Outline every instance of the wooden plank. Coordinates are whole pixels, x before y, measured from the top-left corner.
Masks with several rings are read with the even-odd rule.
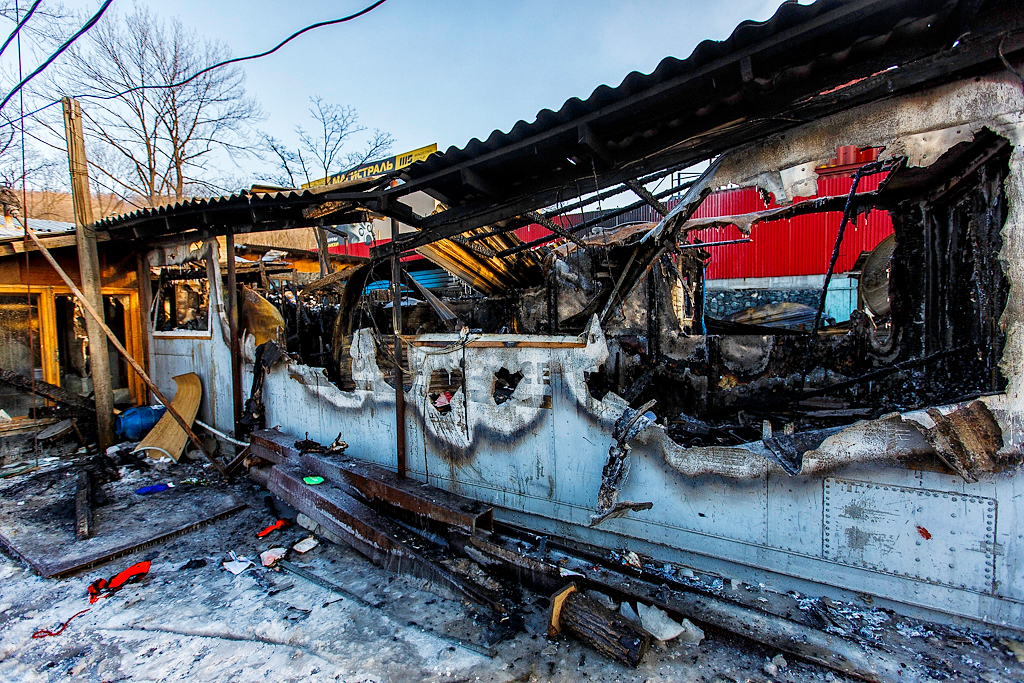
[[[303,481],[310,471],[300,463],[291,462],[274,466],[270,469],[267,489],[327,530],[343,539],[356,550],[378,565],[392,571],[409,574],[435,582],[452,590],[499,613],[507,613],[509,606],[504,591],[485,581],[479,581],[470,573],[461,573],[444,565],[448,556],[443,546],[434,543],[382,515],[349,495],[343,487],[329,480],[317,485],[308,485]]]
[[[60,235],[51,237],[40,237],[41,242],[50,249],[75,246],[77,243],[77,235]],[[12,256],[16,254],[23,254],[26,250],[23,238],[14,238],[0,243],[0,256]],[[109,234],[105,232],[96,232],[96,242],[106,242],[110,240]],[[38,247],[31,243],[26,251],[37,251]]]
[[[75,511],[76,515],[75,526],[75,537],[79,540],[88,539],[92,534],[92,511],[90,495],[91,483],[91,477],[88,471],[83,469],[79,471],[75,496]]]
[[[189,437],[170,414],[165,414],[134,451],[146,451],[150,457],[159,458],[161,454],[166,454],[178,461]],[[177,391],[171,404],[190,427],[194,422],[202,396],[202,387],[198,376],[194,373],[187,373],[173,378],[177,385]]]
[[[64,514],[76,496],[77,476],[68,476],[71,467],[59,467],[0,482],[0,545],[27,563],[44,578],[64,576],[101,564],[181,535],[244,509],[246,505],[231,493],[212,486],[180,486],[152,495],[137,495],[134,491],[141,485],[155,484],[160,481],[157,475],[150,475],[141,480],[127,479],[104,484],[105,495],[118,504],[93,507],[92,513],[93,534],[86,540],[76,540],[74,513]],[[14,486],[33,495],[13,495]]]

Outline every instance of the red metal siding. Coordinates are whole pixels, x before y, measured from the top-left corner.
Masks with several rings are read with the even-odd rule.
[[[801,216],[791,219],[759,223],[753,227],[752,242],[707,248],[711,255],[706,272],[707,279],[767,277],[822,274],[826,271],[842,215],[839,211]],[[869,251],[893,231],[889,213],[882,211],[872,211],[849,225],[845,234],[835,272],[842,273],[850,269],[863,251]],[[777,206],[774,200],[766,204],[755,187],[718,191],[707,197],[694,216],[706,217],[744,214]],[[853,182],[850,176],[834,175],[818,177],[819,196],[847,195]],[[709,228],[691,233],[691,237],[706,242],[740,239],[744,237],[734,225],[722,228]],[[514,231],[525,243],[554,234],[536,223]],[[330,247],[331,252],[368,257],[371,244],[354,243],[347,246]],[[858,192],[875,191],[885,174],[875,174],[861,179]],[[568,228],[581,222],[580,214],[575,213],[553,219],[562,226]],[[403,257],[403,261],[421,259],[419,255]],[[676,202],[670,201],[666,204],[672,209]],[[385,244],[390,240],[382,240],[374,244]]]
[[[347,245],[343,244],[328,247],[329,253],[335,254],[348,255],[369,258],[371,247],[386,245],[392,241],[389,239],[382,239],[368,243],[352,242]],[[404,256],[400,259],[402,263],[425,259],[420,255],[414,253]]]
[[[821,274],[826,272],[842,216],[841,212],[828,212],[756,224],[752,231],[753,242],[707,248],[711,255],[706,272],[707,279],[766,277]],[[882,211],[874,211],[859,217],[847,227],[835,272],[841,273],[849,270],[863,251],[869,251],[893,231],[889,213]],[[743,214],[776,206],[775,201],[765,204],[755,187],[716,192],[705,200],[695,215],[701,217]],[[853,179],[849,177],[822,177],[818,182],[820,196],[848,195]],[[734,225],[722,228],[711,228],[693,232],[690,236],[706,242],[740,239],[744,237]],[[884,176],[877,174],[862,179],[857,192],[875,191]]]

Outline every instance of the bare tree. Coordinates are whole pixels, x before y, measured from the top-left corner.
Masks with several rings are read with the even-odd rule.
[[[153,16],[148,9],[138,6],[125,17],[109,14],[71,50],[67,65],[58,74],[55,83],[62,93],[88,93],[98,96],[83,102],[83,118],[89,146],[89,160],[95,183],[131,202],[156,205],[171,199],[179,200],[196,193],[209,194],[226,190],[217,180],[216,158],[221,152],[232,158],[247,153],[246,139],[250,124],[262,116],[257,103],[244,92],[244,73],[238,68],[220,68],[181,85],[177,85],[196,72],[227,57],[224,46],[202,39],[175,19],[167,23]],[[56,119],[50,123],[54,135],[64,134]]]
[[[9,189],[27,185],[31,188],[42,187],[49,189],[54,185],[55,172],[60,166],[62,157],[49,153],[48,144],[39,145],[30,134],[22,138],[19,98],[10,103],[0,115],[0,185]],[[42,59],[75,30],[72,14],[57,1],[38,5],[18,34],[18,40],[9,45],[0,64],[0,87],[5,92],[13,88],[20,78],[18,64],[20,56],[27,71]],[[31,2],[16,3],[10,0],[0,0],[0,31],[3,38],[27,15]],[[26,109],[35,109],[39,99],[32,89],[28,88],[22,92]],[[17,193],[19,209],[21,192]],[[30,196],[28,206],[34,205]],[[25,143],[24,155],[22,148],[23,139]]]
[[[265,155],[274,165],[274,171],[261,178],[279,185],[294,187],[330,176],[338,164],[350,168],[384,157],[390,150],[394,140],[391,135],[377,129],[373,130],[358,151],[345,151],[346,143],[367,129],[359,124],[357,111],[351,106],[328,103],[320,96],[312,96],[309,112],[314,124],[308,129],[300,125],[295,128],[300,145],[294,150],[278,139],[264,133],[262,141]]]

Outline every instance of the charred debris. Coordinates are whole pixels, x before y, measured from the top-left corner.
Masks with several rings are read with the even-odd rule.
[[[597,400],[612,391],[665,427],[667,434],[681,446],[737,445],[775,435],[779,459],[793,458],[803,432],[817,433],[890,414],[961,402],[1002,391],[1006,383],[999,366],[1006,333],[1000,322],[1009,288],[999,261],[1007,204],[1004,188],[1011,148],[1007,140],[987,130],[951,148],[927,168],[910,168],[898,157],[873,169],[883,179],[875,191],[811,200],[741,216],[690,218],[706,193],[693,190],[713,180],[714,166],[703,178],[675,189],[674,210],[659,223],[577,229],[567,239],[528,248],[514,233],[481,234],[435,243],[418,251],[464,280],[445,291],[428,291],[402,267],[400,336],[406,343],[424,333],[461,331],[468,341],[478,334],[581,335],[595,317],[608,340],[609,358],[587,378],[589,390]],[[691,234],[714,223],[741,225],[748,234],[759,223],[813,212],[853,224],[868,211],[886,211],[892,218],[895,234],[863,259],[870,268],[862,273],[861,306],[842,324],[821,320],[816,330],[813,308],[781,307],[781,313],[762,312],[759,324],[711,318],[704,313],[704,273],[710,254]],[[303,283],[271,278],[250,267],[242,282],[242,326],[261,342],[272,338],[278,348],[304,364],[323,368],[340,389],[352,388],[350,347],[356,330],[372,330],[381,368],[394,368],[395,315],[387,261],[347,264],[341,271]],[[465,369],[431,378],[431,398],[441,410],[462,384]],[[494,402],[508,400],[517,378],[507,371],[494,379]],[[160,283],[186,283],[189,275],[169,275],[165,270]],[[264,273],[282,266],[271,262],[258,266]],[[660,200],[649,197],[651,205],[668,214]]]

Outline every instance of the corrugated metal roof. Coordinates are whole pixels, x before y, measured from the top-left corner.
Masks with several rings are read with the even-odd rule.
[[[62,221],[57,221],[45,219],[40,219],[29,217],[29,225],[33,231],[41,234],[45,233],[49,234],[72,233],[75,231],[75,224]],[[24,236],[23,226],[20,219],[15,219],[15,225],[11,227],[7,227],[0,223],[0,240],[20,238]]]
[[[629,73],[617,87],[598,86],[586,100],[571,97],[556,111],[541,109],[533,122],[519,121],[507,132],[495,130],[484,141],[474,138],[463,147],[451,147],[403,170],[406,183],[385,191],[396,196],[423,189],[445,203],[450,209],[422,219],[420,234],[402,238],[406,250],[484,225],[490,225],[648,173],[709,158],[734,147],[853,106],[970,74],[1002,69],[995,48],[1001,36],[1024,25],[1018,0],[819,0],[812,5],[784,2],[769,21],[741,23],[724,42],[703,41],[686,59],[665,58],[651,74]]]
[[[296,189],[288,189],[270,192],[253,192],[244,190],[234,194],[212,197],[196,197],[152,207],[146,207],[122,214],[102,219],[96,223],[98,228],[108,228],[134,220],[179,213],[187,209],[202,209],[240,206],[280,199],[295,200],[310,198],[323,193],[324,188],[316,188],[320,191]]]
[[[97,221],[96,228],[110,233],[111,238],[153,238],[171,235],[195,236],[199,237],[237,232],[258,231],[317,225],[353,222],[365,218],[363,208],[351,200],[326,199],[326,194],[360,196],[362,191],[382,182],[378,179],[364,179],[305,189],[244,190],[234,194],[216,197],[197,197],[153,207],[148,207]]]
[[[483,141],[474,137],[461,148],[452,146],[443,153],[437,153],[405,169],[404,174],[412,178],[419,178],[460,162],[478,157],[571,121],[692,72],[702,66],[742,50],[846,5],[885,4],[919,5],[923,3],[862,2],[856,3],[846,0],[822,0],[804,6],[795,0],[789,0],[781,5],[770,19],[763,22],[747,20],[739,24],[728,38],[722,41],[705,40],[698,44],[689,57],[682,59],[670,56],[663,59],[651,73],[629,72],[616,88],[605,84],[597,86],[585,101],[575,97],[566,100],[556,112],[546,108],[538,112],[533,122],[518,120],[507,133],[496,129]],[[940,3],[930,2],[929,13],[941,7]]]

